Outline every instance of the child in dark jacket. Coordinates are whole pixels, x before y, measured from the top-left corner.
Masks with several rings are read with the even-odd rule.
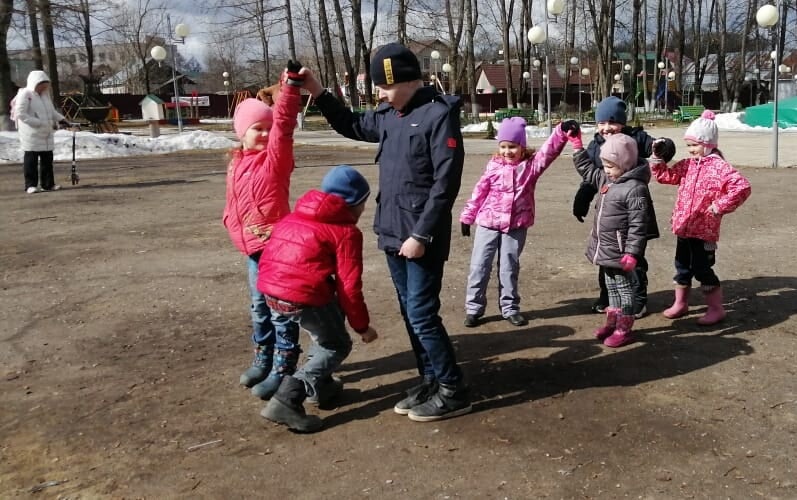
[[[627,125],[627,103],[615,96],[611,96],[602,100],[596,108],[595,115],[597,130],[593,139],[586,148],[586,152],[598,169],[602,168],[600,151],[607,138],[616,134],[623,134],[635,139],[640,160],[651,156],[654,139],[640,127],[631,127]],[[648,264],[643,254],[638,259],[637,267],[632,275],[634,294],[634,312],[637,320],[647,314],[647,278]],[[582,223],[596,192],[595,188],[590,182],[583,181],[574,199],[573,214]],[[603,272],[599,269],[598,278],[600,289],[599,297],[592,306],[593,312],[603,313],[608,305],[608,295]],[[662,152],[669,160],[675,155],[675,145],[671,139],[659,139]],[[648,239],[654,239],[660,236],[652,203]]]
[[[293,375],[285,375],[273,397],[261,412],[263,417],[301,432],[313,432],[322,426],[320,417],[305,414],[303,403],[307,396],[312,403],[322,405],[340,393],[343,383],[331,376],[351,351],[352,343],[344,323],[344,317],[365,343],[376,340],[377,334],[369,324],[369,313],[362,293],[363,237],[356,224],[363,212],[370,190],[367,180],[351,166],[341,165],[330,170],[323,179],[321,189],[308,191],[296,202],[295,211],[276,224],[260,258],[260,266],[265,272],[259,274],[258,288],[265,296],[271,311],[271,320],[279,335],[298,343],[299,327],[307,331],[313,342],[304,365]]]
[[[651,216],[651,199],[648,187],[650,172],[647,162],[638,158],[637,143],[631,137],[621,134],[612,135],[607,138],[600,151],[603,168],[598,168],[581,147],[580,133],[572,131],[568,134],[575,149],[574,162],[577,170],[586,182],[592,183],[599,195],[586,255],[590,262],[600,267],[604,274],[609,299],[605,324],[594,332],[595,337],[609,347],[615,348],[633,342],[632,328],[634,321],[633,272],[640,257],[644,254],[648,238],[648,227]]]

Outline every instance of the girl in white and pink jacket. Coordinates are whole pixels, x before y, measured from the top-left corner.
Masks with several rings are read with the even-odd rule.
[[[650,160],[652,173],[659,183],[679,186],[671,221],[673,233],[678,237],[675,255],[675,299],[673,305],[662,313],[670,320],[681,317],[688,313],[688,300],[693,278],[701,283],[707,307],[706,313],[696,321],[701,325],[712,325],[724,319],[723,297],[719,279],[712,268],[714,264],[722,217],[734,211],[750,196],[751,190],[749,181],[726,161],[718,147],[718,129],[712,112],[707,110],[689,126],[684,137],[690,157],[679,161],[670,167],[661,159],[659,140],[653,143],[653,155]]]
[[[535,189],[538,179],[561,153],[567,141],[567,131],[579,127],[575,121],[564,122],[557,127],[538,152],[527,148],[524,118],[515,117],[502,120],[497,136],[499,149],[487,164],[485,171],[475,187],[460,216],[461,227],[463,236],[470,236],[470,225],[476,224],[470,268],[466,291],[465,326],[475,328],[484,314],[486,306],[486,289],[488,285],[494,258],[498,255],[499,305],[503,317],[515,326],[527,325],[527,320],[519,311],[520,297],[518,291],[519,259],[525,244],[528,228],[535,224]]]

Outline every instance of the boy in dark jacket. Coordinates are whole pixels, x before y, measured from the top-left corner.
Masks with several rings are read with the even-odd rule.
[[[459,116],[461,104],[459,97],[439,94],[433,87],[424,85],[419,60],[406,46],[389,42],[373,55],[370,71],[373,83],[377,87],[380,104],[375,110],[354,113],[323,88],[311,72],[307,73],[304,88],[309,91],[329,124],[340,134],[354,140],[379,143],[376,159],[379,165],[379,193],[376,199],[374,230],[378,237],[378,246],[384,252],[421,378],[420,383],[407,391],[407,396],[396,403],[393,411],[414,421],[427,422],[464,415],[472,410],[468,389],[453,346],[439,313],[444,265],[450,251],[452,211],[461,183],[464,155]]]
[[[598,168],[581,147],[580,131],[569,131],[569,138],[577,150],[574,155],[574,163],[578,172],[586,182],[591,183],[599,194],[593,227],[585,256],[594,264],[598,265],[605,276],[609,305],[606,309],[606,323],[594,332],[595,337],[609,347],[615,348],[633,342],[632,328],[634,321],[633,272],[640,257],[644,255],[649,233],[648,225],[651,218],[651,199],[648,187],[651,173],[647,161],[638,159],[637,143],[629,135],[615,134],[607,138],[600,152],[603,168]]]
[[[344,316],[366,344],[376,339],[378,334],[369,326],[369,315],[362,291],[363,235],[356,225],[371,190],[364,177],[350,166],[342,165],[330,170],[323,179],[321,189],[308,191],[296,203],[295,210],[276,224],[260,258],[259,265],[269,271],[259,273],[258,288],[265,296],[272,313],[272,322],[277,332],[298,342],[300,326],[308,332],[313,342],[306,363],[293,375],[285,374],[276,392],[261,413],[263,417],[301,432],[313,432],[322,426],[320,417],[305,414],[303,403],[307,395],[312,403],[322,405],[342,391],[342,383],[331,376],[351,351],[352,343],[344,324]]]
[[[627,103],[615,96],[611,96],[602,100],[596,107],[595,117],[597,124],[597,131],[593,139],[586,148],[586,153],[598,169],[603,167],[600,154],[601,149],[608,137],[617,134],[623,134],[633,138],[637,145],[639,160],[651,157],[654,139],[640,127],[627,127]],[[633,277],[634,301],[634,314],[637,319],[643,317],[647,312],[647,276],[648,264],[644,255],[640,255]],[[591,203],[596,193],[595,188],[590,182],[583,181],[577,191],[573,206],[573,214],[581,223],[587,214]],[[603,313],[608,305],[608,295],[603,272],[599,270],[600,295],[592,307],[593,312]],[[652,203],[648,239],[654,239],[660,236]],[[660,146],[664,155],[671,159],[675,153],[675,146],[672,140],[665,138]]]

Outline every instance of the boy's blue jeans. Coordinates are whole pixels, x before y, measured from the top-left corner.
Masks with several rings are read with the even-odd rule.
[[[441,287],[444,263],[444,259],[428,254],[419,259],[408,259],[391,252],[386,252],[387,263],[398,297],[400,308],[415,356],[419,373],[422,377],[435,379],[440,383],[448,385],[458,385],[462,379],[462,373],[456,361],[455,353],[447,332],[439,315]]]
[[[257,289],[257,284],[259,268],[260,251],[248,257],[247,261],[248,271],[248,280],[251,302],[250,311],[253,328],[252,339],[253,343],[260,346],[276,345],[276,349],[288,351],[298,348],[298,337],[293,341],[282,337],[276,332],[271,320],[271,312],[265,300],[265,296]]]
[[[318,307],[305,307],[295,314],[285,314],[272,309],[271,319],[277,333],[277,338],[282,338],[297,345],[301,328],[307,331],[313,342],[308,352],[306,361],[293,376],[305,383],[308,395],[317,394],[320,386],[329,381],[333,373],[350,353],[352,348],[352,342],[345,326],[343,313],[337,301],[333,300],[330,304]]]

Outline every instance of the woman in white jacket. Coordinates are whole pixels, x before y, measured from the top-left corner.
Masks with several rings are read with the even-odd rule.
[[[30,194],[43,190],[47,191],[61,189],[55,182],[53,168],[54,130],[58,125],[69,126],[63,115],[58,112],[53,104],[49,91],[50,87],[50,79],[44,71],[35,70],[28,75],[26,87],[19,90],[13,102],[13,109],[21,145],[24,152],[24,157],[23,161],[26,192]],[[39,161],[41,170],[39,174]],[[41,180],[41,188],[38,187]]]

